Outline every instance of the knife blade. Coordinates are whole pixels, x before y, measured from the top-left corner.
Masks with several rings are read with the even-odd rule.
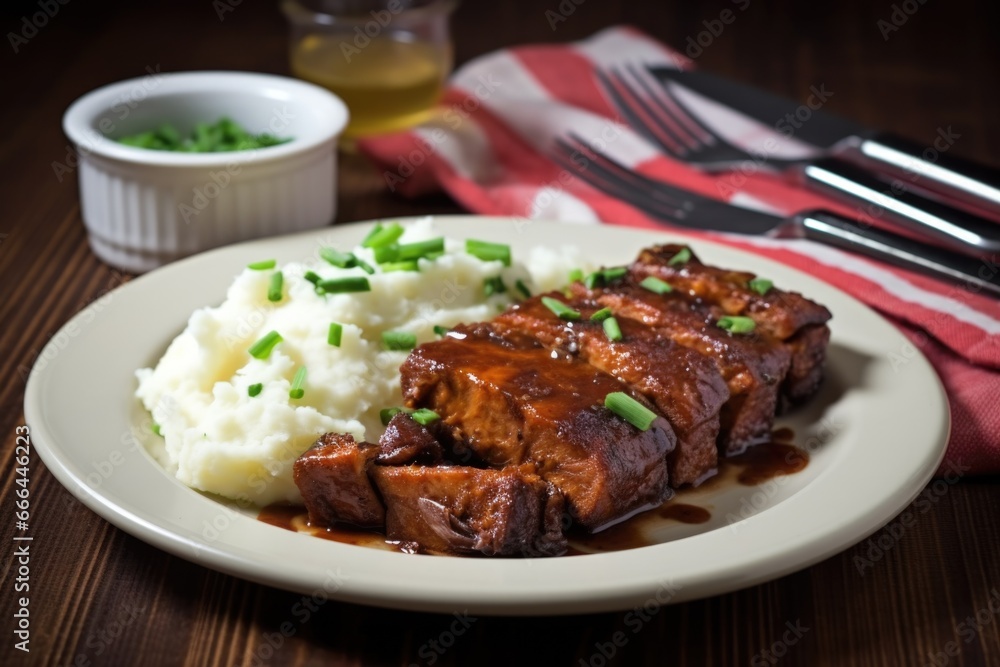
[[[649,72],[661,85],[676,84],[725,105],[786,135],[793,134],[795,138],[824,150],[849,158],[868,168],[882,172],[894,178],[905,178],[925,191],[957,200],[1000,220],[1000,169],[980,164],[945,152],[949,147],[925,146],[890,133],[872,129],[819,108],[826,97],[833,94],[821,87],[812,91],[817,103],[803,104],[705,72],[654,66]]]

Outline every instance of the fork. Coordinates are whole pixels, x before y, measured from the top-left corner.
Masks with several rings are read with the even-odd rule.
[[[762,160],[735,146],[705,125],[679,100],[663,86],[654,85],[637,65],[627,65],[623,70],[631,76],[631,82],[620,69],[612,68],[608,73],[597,69],[596,74],[602,88],[631,127],[656,145],[667,155],[677,160],[701,167],[708,171],[723,171],[741,166],[747,162],[761,162]],[[765,156],[763,162],[775,170],[807,164],[811,158],[788,159]]]
[[[695,229],[784,238],[806,238],[842,248],[909,269],[961,284],[971,291],[985,291],[1000,297],[1000,272],[990,260],[983,261],[882,230],[875,229],[826,211],[807,211],[783,217],[740,207],[706,197],[653,179],[629,169],[612,158],[591,147],[578,135],[572,133],[557,139],[549,156],[558,164],[587,184],[646,213],[652,219]]]
[[[756,156],[732,144],[709,127],[666,87],[652,81],[644,68],[633,64],[607,71],[595,70],[598,82],[622,117],[634,130],[658,147],[668,157],[711,173],[737,168],[748,163],[784,174],[789,180],[861,210],[875,211],[889,221],[923,236],[929,236],[955,251],[977,257],[988,257],[1000,251],[1000,231],[995,223],[975,215],[887,183],[856,167],[836,158],[780,158],[765,154]]]

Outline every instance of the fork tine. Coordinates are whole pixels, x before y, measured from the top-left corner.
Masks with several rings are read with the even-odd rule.
[[[678,211],[684,208],[689,197],[686,192],[672,187],[665,183],[651,179],[627,167],[613,158],[590,147],[577,135],[570,133],[569,138],[576,144],[577,152],[586,154],[588,161],[587,167],[592,167],[607,177],[626,183],[629,187],[636,188],[648,196],[673,207]]]
[[[604,169],[592,162],[582,166],[574,160],[573,156],[580,153],[573,145],[561,139],[556,139],[556,145],[558,149],[552,156],[557,163],[578,178],[602,192],[633,206],[651,216],[664,221],[682,221],[686,216],[685,211],[667,202],[661,201],[650,196],[650,190],[629,182]]]
[[[698,128],[686,127],[656,96],[653,90],[636,74],[635,65],[627,65],[624,69],[637,83],[632,83],[629,78],[620,70],[615,71],[616,78],[625,89],[629,91],[636,104],[641,106],[650,122],[675,141],[679,149],[676,153],[682,156],[686,154],[688,149],[698,149],[701,142],[699,137],[693,134]]]
[[[600,84],[614,105],[632,128],[654,144],[660,147],[666,154],[678,159],[682,159],[683,144],[664,127],[652,119],[651,115],[644,105],[641,100],[637,99],[633,91],[619,79],[613,79],[606,73],[598,68],[595,72]],[[652,124],[656,124],[661,133],[654,131]],[[643,118],[644,113],[648,118]]]
[[[702,144],[709,144],[722,141],[718,134],[713,131],[703,123],[665,86],[653,87],[648,78],[648,71],[644,72],[636,65],[629,70],[648,96],[659,104],[656,105],[677,122],[681,124]]]

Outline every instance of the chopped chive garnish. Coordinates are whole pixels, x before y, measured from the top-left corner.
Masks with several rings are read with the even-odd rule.
[[[398,351],[409,350],[413,349],[416,345],[416,335],[412,333],[399,331],[388,331],[382,333],[382,339],[386,349]]]
[[[448,333],[450,329],[446,327],[438,325],[434,325],[433,328],[434,333],[439,336],[443,336]]]
[[[258,396],[261,392],[263,387],[262,383],[256,383],[248,386],[248,394],[250,397],[254,397]]]
[[[383,426],[387,426],[390,420],[397,414],[401,413],[412,414],[413,410],[403,407],[388,407],[379,411],[380,419]]]
[[[342,268],[349,268],[354,266],[356,262],[356,257],[351,253],[342,253],[333,248],[324,247],[319,250],[320,257],[332,265]]]
[[[432,254],[444,251],[444,237],[440,237],[423,241],[412,243],[399,245],[397,248],[397,259],[401,261],[406,260],[414,260],[427,257]]]
[[[417,260],[406,260],[408,261],[389,262],[380,264],[380,267],[384,273],[402,271],[410,271],[412,272],[419,271],[419,266]]]
[[[277,271],[271,275],[267,296],[268,300],[272,302],[276,302],[281,301],[283,290],[283,275],[281,271]]]
[[[605,282],[612,282],[623,277],[628,273],[628,269],[625,267],[611,267],[600,272]]]
[[[497,294],[503,293],[507,291],[506,286],[500,276],[493,277],[484,278],[484,292],[487,297]]]
[[[365,237],[362,241],[360,245],[363,247],[369,247],[367,244],[371,239],[383,229],[383,225],[381,223],[377,223],[370,231]]]
[[[608,339],[612,341],[618,341],[622,340],[622,333],[617,320],[613,317],[609,317],[603,320],[603,328]]]
[[[373,250],[374,259],[379,264],[396,261],[398,257],[398,250],[399,246],[395,244],[390,244],[385,246],[381,246]]]
[[[689,261],[692,257],[692,253],[688,247],[684,247],[673,256],[668,262],[669,265],[678,265]]]
[[[579,320],[581,316],[580,312],[569,307],[560,301],[551,297],[542,297],[541,301],[546,307],[561,319],[566,320]]]
[[[322,279],[318,274],[310,270],[304,274],[304,279],[312,283],[314,286],[319,284]]]
[[[248,349],[248,353],[255,358],[263,360],[269,357],[274,347],[283,340],[282,336],[276,331],[272,330]]]
[[[634,399],[623,392],[612,392],[606,396],[605,406],[617,415],[621,417],[640,430],[647,431],[657,417],[656,413],[650,410]]]
[[[765,295],[773,288],[773,282],[769,279],[757,277],[749,281],[748,287],[761,295]]]
[[[355,276],[323,280],[317,285],[328,293],[366,292],[372,290],[367,278]]]
[[[584,285],[589,289],[593,289],[599,286],[603,283],[603,275],[601,271],[596,271],[587,275],[584,280]]]
[[[756,326],[755,321],[749,317],[739,316],[724,316],[719,319],[717,323],[718,327],[723,329],[732,333],[749,333],[755,330]]]
[[[584,280],[584,275],[582,269],[574,268],[569,273],[568,277],[570,282],[575,282]]]
[[[509,245],[494,243],[471,239],[466,240],[466,252],[484,261],[500,261],[506,266],[511,266],[511,250]]]
[[[385,227],[379,226],[368,235],[361,245],[368,248],[379,248],[393,244],[403,235],[404,231],[403,227],[397,223]]]
[[[151,425],[151,431],[156,435],[162,437],[161,428],[159,424],[155,422],[154,421]]]
[[[657,294],[664,294],[673,291],[672,286],[666,282],[654,276],[650,276],[641,281],[640,286]]]
[[[265,270],[273,269],[276,265],[276,260],[272,259],[264,260],[247,264],[247,268],[260,271]]]
[[[317,285],[314,290],[317,295],[320,296],[325,296],[328,292],[323,288],[318,285]]]
[[[529,287],[525,284],[523,280],[517,279],[515,282],[515,286],[519,293],[526,298],[531,298],[531,291]]]
[[[411,418],[418,423],[425,426],[429,425],[431,423],[440,419],[440,415],[432,410],[424,408],[416,410],[410,414]]]
[[[329,345],[336,347],[340,347],[342,338],[343,326],[337,322],[333,322],[329,325],[327,341]]]
[[[367,274],[371,275],[375,273],[375,269],[369,264],[363,260],[355,256],[355,262],[356,266],[362,269]]]
[[[293,399],[301,399],[304,395],[304,385],[306,377],[306,366],[301,366],[297,371],[293,379],[289,393],[289,397]]]
[[[612,316],[612,309],[609,307],[605,307],[595,312],[591,315],[589,319],[593,321],[604,321]]]

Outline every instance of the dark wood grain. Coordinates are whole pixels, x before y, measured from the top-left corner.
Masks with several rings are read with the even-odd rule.
[[[66,160],[67,142],[59,127],[61,113],[74,98],[98,85],[142,74],[147,64],[165,71],[218,68],[287,73],[285,25],[275,3],[241,2],[220,21],[211,2],[89,3],[68,2],[18,53],[4,45],[4,102],[0,107],[0,236],[0,374],[0,456],[4,515],[0,523],[0,664],[119,665],[602,665],[606,664],[737,665],[1000,665],[1000,616],[988,610],[1000,603],[1000,493],[995,479],[964,480],[945,489],[897,538],[886,532],[797,574],[732,594],[659,609],[644,618],[634,612],[536,619],[468,618],[468,628],[441,652],[430,642],[448,643],[453,617],[390,611],[330,601],[319,605],[303,620],[300,596],[225,576],[157,550],[106,523],[74,499],[33,456],[31,463],[31,654],[12,649],[16,567],[12,560],[14,428],[23,423],[24,375],[48,339],[79,309],[131,277],[106,267],[89,252],[80,220],[75,173],[58,180],[51,165]],[[930,143],[939,127],[953,126],[961,135],[954,153],[996,163],[1000,154],[1000,48],[997,3],[927,2],[885,41],[876,21],[890,18],[893,3],[858,0],[833,3],[622,3],[575,0],[573,12],[552,31],[545,11],[559,11],[560,0],[487,3],[467,1],[453,18],[458,61],[515,43],[574,40],[614,23],[629,23],[681,48],[723,9],[737,7],[736,18],[698,58],[699,65],[799,99],[815,84],[835,91],[828,108]],[[344,156],[339,187],[341,221],[410,214],[458,212],[459,208],[444,195],[413,201],[392,197],[374,171],[359,156]],[[3,35],[20,30],[23,15],[38,11],[35,1],[6,3]],[[607,661],[617,632],[622,644]],[[953,641],[958,655],[944,655]]]

